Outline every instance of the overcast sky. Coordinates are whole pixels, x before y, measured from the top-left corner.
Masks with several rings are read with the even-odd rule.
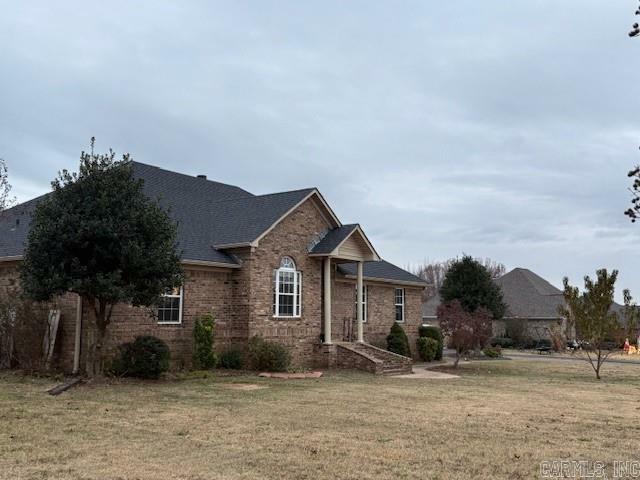
[[[0,2],[0,156],[6,160],[15,194],[21,202],[49,190],[49,182],[60,168],[76,169],[79,153],[95,135],[99,149],[131,153],[135,160],[240,186],[256,194],[317,186],[343,222],[360,222],[384,259],[403,266],[465,253],[531,269],[560,287],[564,274],[576,282],[599,267],[620,269],[620,288],[629,287],[640,299],[640,224],[634,226],[622,215],[629,202],[627,170],[640,160],[639,81],[640,41],[627,38],[637,4],[636,0],[518,0],[414,2],[337,1],[169,2]]]

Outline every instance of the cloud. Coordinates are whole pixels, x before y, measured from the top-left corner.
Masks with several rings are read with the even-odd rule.
[[[634,7],[597,1],[483,2],[452,2],[212,2],[111,2],[107,5],[67,2],[53,7],[49,2],[7,3],[0,18],[0,42],[3,46],[0,107],[0,156],[6,159],[16,192],[22,201],[47,190],[51,179],[60,168],[74,168],[80,151],[95,134],[99,147],[131,152],[138,160],[239,185],[257,194],[317,185],[344,221],[360,221],[384,257],[401,265],[467,253],[530,268],[558,283],[565,273],[577,279],[601,266],[620,267],[622,284],[640,291],[640,264],[635,253],[640,233],[622,214],[629,201],[627,171],[637,161],[640,136],[636,75],[639,44],[625,37]]]

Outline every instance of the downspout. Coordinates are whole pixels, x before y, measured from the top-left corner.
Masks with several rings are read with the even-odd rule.
[[[79,373],[80,361],[81,338],[82,328],[82,297],[78,295],[76,310],[75,335],[74,355],[73,368],[72,373],[75,375]]]

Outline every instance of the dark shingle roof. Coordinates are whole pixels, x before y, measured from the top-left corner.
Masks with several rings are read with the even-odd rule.
[[[134,177],[144,180],[144,193],[152,198],[159,198],[162,205],[169,210],[171,216],[178,223],[178,240],[183,259],[233,264],[238,264],[230,255],[212,247],[216,245],[234,243],[249,243],[256,239],[284,214],[315,189],[311,189],[256,196],[238,187],[165,170],[133,161]],[[28,234],[31,214],[42,196],[5,211],[0,218],[0,257],[22,255]]]
[[[41,196],[11,208],[5,211],[0,214],[0,257],[13,257],[22,255],[27,238],[32,214],[38,202],[44,197]]]
[[[363,277],[371,279],[377,279],[404,282],[419,283],[426,286],[426,282],[420,278],[384,260],[378,261],[365,261],[363,267]],[[342,263],[337,266],[339,272],[345,275],[354,276],[357,274],[357,263]]]
[[[278,193],[214,203],[203,208],[198,216],[210,233],[208,240],[210,245],[214,246],[236,244],[249,243],[255,240],[270,227],[281,217],[315,190],[315,188]]]
[[[143,190],[148,197],[158,199],[178,224],[178,240],[183,260],[207,261],[237,266],[237,260],[216,246],[251,243],[260,237],[281,217],[316,190],[314,188],[256,196],[238,187],[174,172],[132,161],[134,177],[144,180]],[[23,256],[32,214],[37,204],[44,197],[39,197],[0,213],[0,257]],[[385,261],[364,263],[364,276],[371,278],[404,282],[424,283],[421,279]],[[337,245],[356,228],[356,224],[336,227],[315,248],[322,249]],[[356,264],[342,264],[338,267],[345,275],[356,275]]]
[[[329,254],[357,228],[359,224],[350,224],[348,225],[343,225],[327,232],[327,233],[317,245],[312,249],[310,253],[317,254]]]
[[[505,302],[508,308],[505,317],[536,318],[560,318],[558,308],[564,304],[562,291],[552,285],[544,279],[531,271],[523,268],[516,268],[496,280],[497,284],[501,287]]]

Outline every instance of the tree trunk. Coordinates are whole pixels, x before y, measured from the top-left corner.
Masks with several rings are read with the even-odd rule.
[[[95,337],[89,349],[89,353],[87,374],[91,376],[99,376],[103,374],[105,365],[106,355],[107,328],[110,321],[111,311],[111,307],[104,299],[89,299],[90,304],[94,306],[95,324]]]
[[[461,357],[461,353],[457,350],[456,351],[456,357],[454,363],[454,368],[458,368],[459,361]]]

